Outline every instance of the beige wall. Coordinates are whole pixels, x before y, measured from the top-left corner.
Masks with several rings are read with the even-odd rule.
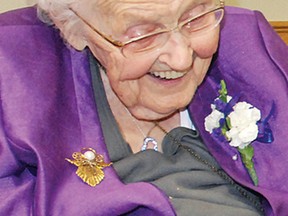
[[[288,1],[286,0],[226,0],[226,5],[231,5],[236,6],[253,9],[262,11],[268,20],[273,21],[288,21]],[[23,7],[35,4],[37,0],[0,0],[0,12],[6,11],[12,9],[20,7]]]
[[[259,10],[265,15],[268,20],[273,21],[288,21],[288,1],[286,0],[226,0],[226,5],[238,6],[240,7],[249,8],[255,10]]]
[[[36,3],[38,1],[34,0],[0,0],[0,12],[9,11],[7,10],[15,9],[20,7],[24,7],[32,5]]]

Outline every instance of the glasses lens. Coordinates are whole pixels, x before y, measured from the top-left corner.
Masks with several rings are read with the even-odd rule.
[[[219,25],[224,15],[224,8],[219,8],[203,14],[195,18],[188,19],[188,21],[180,24],[179,28],[182,34],[189,38],[195,37],[205,33]],[[165,32],[156,33],[140,39],[135,40],[128,43],[122,47],[122,54],[126,57],[131,57],[131,56],[145,53],[149,53],[149,51],[155,50],[165,44],[169,37],[168,31],[163,31]]]
[[[150,51],[150,50],[154,50],[163,45],[167,40],[168,35],[164,32],[160,32],[162,33],[157,33],[129,43],[122,47],[122,52],[124,56],[128,57],[142,53],[146,53]]]
[[[192,37],[200,35],[207,32],[207,31],[211,30],[217,26],[221,21],[223,17],[224,13],[224,9],[220,8],[222,9],[217,9],[213,11],[206,13],[195,18],[192,18],[182,25],[180,29],[183,34],[189,37]]]

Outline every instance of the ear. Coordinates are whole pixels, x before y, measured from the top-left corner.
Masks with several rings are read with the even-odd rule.
[[[86,34],[86,44],[87,46],[93,54],[95,58],[99,61],[102,66],[107,69],[108,65],[116,65],[115,60],[119,58],[124,57],[123,56],[119,48],[116,47],[108,42],[99,35],[94,32],[91,29],[87,29]]]
[[[80,21],[76,19],[77,20],[62,21],[58,21],[57,23],[56,19],[54,22],[57,27],[60,31],[63,38],[73,47],[78,50],[83,50],[87,45],[87,41],[85,35],[85,30],[83,26]]]
[[[81,35],[80,31],[79,33],[75,34],[70,34],[66,36],[64,36],[69,44],[74,48],[77,50],[81,51],[82,50],[87,46],[86,40],[84,35]]]

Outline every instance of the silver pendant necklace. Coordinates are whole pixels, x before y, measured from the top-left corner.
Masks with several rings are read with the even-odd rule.
[[[153,145],[153,149],[156,151],[158,151],[158,144],[156,140],[152,137],[148,136],[146,138],[144,134],[143,134],[145,138],[144,137],[142,148],[141,146],[141,151],[145,151],[147,148],[149,143],[152,143]]]
[[[148,131],[147,136],[145,134],[141,128],[136,121],[136,120],[125,106],[125,109],[128,114],[131,118],[133,122],[142,135],[144,137],[142,146],[141,147],[141,151],[146,151],[149,146],[149,144],[152,144],[153,146],[154,151],[158,151],[158,143],[155,138],[154,138],[150,136],[149,135],[154,128],[157,127],[158,123],[154,123],[154,126]]]

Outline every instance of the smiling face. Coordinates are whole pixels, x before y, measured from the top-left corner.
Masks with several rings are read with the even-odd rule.
[[[105,68],[111,87],[116,95],[135,117],[140,119],[153,120],[165,117],[170,115],[178,110],[187,106],[191,100],[198,86],[203,80],[210,64],[213,55],[216,51],[219,37],[219,27],[212,29],[201,35],[194,37],[184,36],[183,32],[178,29],[147,38],[140,42],[141,49],[144,49],[152,44],[157,40],[162,41],[160,45],[141,52],[130,53],[129,56],[123,56],[126,52],[125,49],[133,51],[135,44],[131,43],[122,48],[116,47],[106,41],[90,29],[87,34],[86,38],[89,48]],[[83,14],[82,18],[89,20],[90,24],[102,32],[116,40],[125,41],[163,29],[172,29],[189,17],[199,14],[212,7],[212,0],[137,0],[133,1],[129,0],[100,0],[91,2],[87,0],[86,8],[92,9],[93,13],[90,13],[80,10],[80,6],[77,13]],[[189,23],[183,27],[190,29]]]

